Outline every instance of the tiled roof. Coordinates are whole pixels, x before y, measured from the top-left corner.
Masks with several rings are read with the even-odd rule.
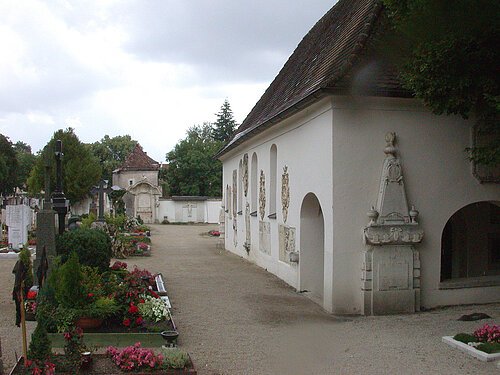
[[[408,96],[408,92],[401,89],[395,70],[389,66],[382,64],[377,64],[377,74],[367,74],[367,79],[360,85],[355,74],[362,65],[369,66],[371,61],[367,55],[370,39],[377,29],[382,9],[381,2],[377,0],[340,0],[320,19],[302,40],[274,80],[237,130],[229,143],[219,152],[218,157],[257,133],[271,126],[302,108],[328,94],[352,92],[355,85],[361,86],[364,94],[371,94],[391,96]]]
[[[159,168],[159,163],[154,160],[150,157],[143,150],[139,143],[137,143],[134,149],[128,156],[124,163],[120,167],[117,171],[135,170],[139,171],[158,170]]]

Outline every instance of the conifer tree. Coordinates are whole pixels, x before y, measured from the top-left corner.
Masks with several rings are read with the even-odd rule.
[[[216,115],[217,119],[213,125],[213,129],[212,134],[213,139],[220,142],[225,143],[230,139],[237,125],[236,121],[234,120],[233,113],[230,106],[229,102],[226,98],[220,110]]]

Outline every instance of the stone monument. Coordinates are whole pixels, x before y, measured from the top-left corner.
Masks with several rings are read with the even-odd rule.
[[[30,207],[23,204],[17,205],[10,205],[6,206],[6,224],[8,227],[8,242],[12,247],[13,249],[18,250],[28,241],[28,229],[31,225],[32,221],[32,211]]]
[[[55,212],[52,208],[52,205],[50,197],[50,167],[47,160],[45,163],[45,185],[44,190],[45,190],[42,208],[37,214],[37,228],[36,232],[37,242],[37,251],[34,266],[35,274],[38,274],[38,269],[41,263],[41,259],[43,254],[43,250],[45,247],[45,254],[47,258],[49,269],[49,273],[53,258],[56,256],[55,235]]]
[[[58,222],[59,234],[63,234],[65,230],[65,221],[66,215],[68,211],[68,203],[64,194],[63,189],[62,164],[62,159],[63,155],[62,148],[62,141],[57,139],[56,144],[55,156],[56,158],[56,187],[52,197],[53,208],[57,212],[58,216]]]
[[[105,222],[104,213],[104,194],[108,194],[112,192],[113,190],[109,187],[108,186],[108,181],[106,180],[101,179],[99,186],[93,188],[91,191],[92,194],[98,194],[98,216],[97,221],[102,223]]]
[[[364,260],[362,268],[362,290],[364,298],[364,315],[376,315],[396,313],[408,313],[420,310],[420,263],[419,252],[414,246],[422,241],[423,233],[417,221],[418,213],[413,206],[409,211],[406,195],[401,164],[394,145],[396,137],[395,133],[387,133],[386,138],[387,145],[384,151],[386,155],[383,166],[378,198],[376,207],[372,207],[368,214],[370,222],[364,229],[364,241],[368,248],[364,253]]]

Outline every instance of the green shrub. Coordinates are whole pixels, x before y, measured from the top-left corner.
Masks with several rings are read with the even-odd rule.
[[[83,304],[83,288],[82,283],[83,277],[77,253],[72,251],[71,254],[67,262],[62,265],[55,273],[53,280],[57,282],[54,285],[56,299],[60,306],[68,308],[76,308]]]
[[[112,254],[110,237],[103,230],[96,230],[80,228],[73,231],[67,231],[62,235],[57,237],[56,246],[57,254],[62,256],[62,261],[65,262],[68,258],[70,252],[75,251],[78,255],[80,263],[87,266],[96,267],[103,272],[108,269]]]
[[[161,353],[164,359],[162,367],[166,369],[181,369],[185,367],[189,362],[189,357],[186,352],[176,348],[162,348]]]
[[[25,290],[28,290],[33,284],[33,271],[32,267],[31,254],[27,247],[24,247],[19,253],[19,260],[23,263],[25,268],[27,269],[26,276],[24,283]]]
[[[90,229],[92,223],[96,221],[97,218],[95,214],[94,213],[90,213],[84,217],[84,215],[82,215],[82,221],[81,228],[88,229]]]
[[[105,215],[105,220],[108,225],[114,225],[118,230],[123,231],[125,227],[125,225],[127,221],[127,216],[125,215],[115,215],[117,216]]]
[[[465,333],[459,333],[453,337],[454,340],[467,344],[470,342],[477,342],[477,338],[474,335]]]
[[[487,343],[483,343],[479,344],[476,348],[477,349],[484,352],[488,354],[499,353],[500,353],[500,343],[494,342],[489,342]]]
[[[31,341],[29,347],[28,358],[32,360],[43,362],[47,360],[51,355],[51,342],[48,337],[47,330],[43,324],[37,324],[37,325],[31,337]]]

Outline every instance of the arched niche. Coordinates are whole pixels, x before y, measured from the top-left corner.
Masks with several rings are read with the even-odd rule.
[[[481,201],[462,207],[451,216],[443,229],[441,239],[441,281],[489,276],[500,275],[500,202],[490,201]]]
[[[300,289],[308,292],[307,295],[323,306],[324,284],[324,219],[322,209],[319,201],[315,194],[309,192],[304,198],[302,202],[300,214]]]

